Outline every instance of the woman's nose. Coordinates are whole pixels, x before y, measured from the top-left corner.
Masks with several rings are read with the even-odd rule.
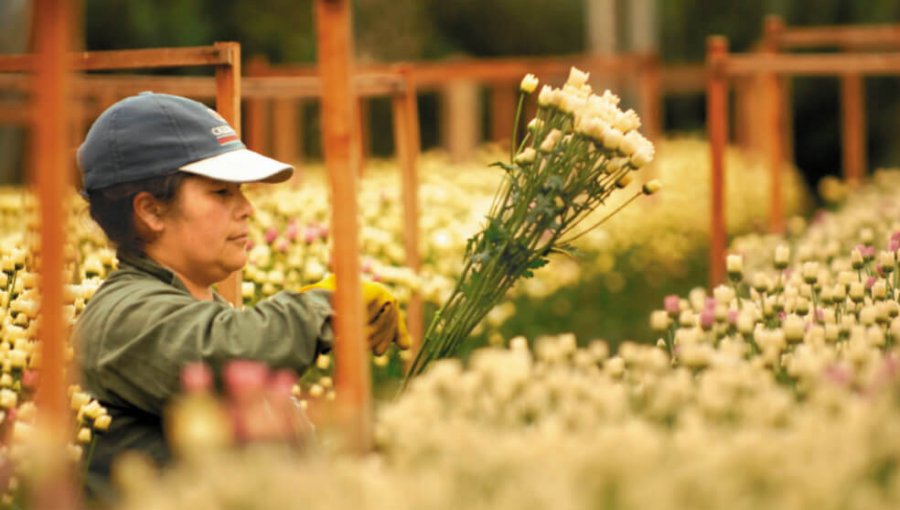
[[[240,219],[248,218],[252,216],[254,212],[254,206],[245,195],[242,190],[238,190],[239,198],[239,204],[237,210],[238,215]]]

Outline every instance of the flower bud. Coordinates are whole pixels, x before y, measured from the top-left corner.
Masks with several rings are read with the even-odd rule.
[[[671,324],[671,320],[668,313],[664,310],[656,310],[651,313],[650,320],[650,324],[651,328],[655,331],[664,331],[668,329]]]
[[[93,422],[93,427],[98,431],[104,432],[108,430],[112,420],[110,415],[105,414],[96,418]]]
[[[85,444],[90,443],[92,438],[91,430],[86,427],[82,427],[77,434],[77,442]]]
[[[568,85],[579,88],[586,84],[586,83],[589,78],[589,74],[582,71],[573,66],[570,70],[569,76],[566,83]]]
[[[741,278],[743,269],[743,259],[741,255],[732,254],[727,256],[726,261],[726,269],[728,274],[730,278],[739,280]]]
[[[848,294],[851,300],[855,303],[862,302],[865,296],[865,287],[863,283],[857,281],[851,283]]]
[[[536,152],[532,147],[527,147],[514,157],[514,162],[521,166],[527,165],[533,163],[536,157]]]
[[[804,320],[800,316],[793,314],[789,314],[785,319],[782,325],[782,331],[784,332],[784,336],[787,341],[796,343],[802,341],[804,336],[805,324]]]
[[[783,269],[787,267],[790,261],[791,257],[791,250],[788,246],[783,244],[779,244],[779,245],[775,247],[775,269]]]
[[[521,91],[527,94],[534,92],[539,84],[539,79],[533,74],[529,73],[521,80],[520,87]]]
[[[817,282],[818,278],[818,271],[819,267],[817,262],[812,261],[803,263],[802,268],[802,276],[805,283],[809,284],[813,284]]]
[[[657,179],[652,179],[654,180],[649,181],[642,186],[642,192],[646,195],[651,195],[655,193],[661,189],[662,185],[661,181]]]

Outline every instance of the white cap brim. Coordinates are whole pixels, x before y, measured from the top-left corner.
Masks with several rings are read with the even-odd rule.
[[[276,183],[285,181],[290,178],[293,172],[293,166],[262,155],[247,149],[239,149],[181,166],[178,170],[222,181],[239,183],[252,182],[261,182]]]

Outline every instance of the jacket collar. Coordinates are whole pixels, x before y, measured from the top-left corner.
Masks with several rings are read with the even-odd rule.
[[[161,265],[144,254],[136,255],[120,251],[117,251],[117,256],[120,268],[126,266],[141,272],[146,273],[189,294],[190,292],[179,277],[172,271]],[[213,296],[214,301],[227,303],[227,300],[223,299],[214,289]]]

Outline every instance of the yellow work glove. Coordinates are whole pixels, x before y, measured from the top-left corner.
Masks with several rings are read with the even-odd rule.
[[[367,315],[366,333],[370,347],[374,354],[381,355],[386,351],[392,342],[402,349],[407,349],[411,346],[411,342],[403,313],[398,304],[397,299],[387,287],[377,282],[365,280],[361,281],[363,300]],[[301,292],[314,288],[319,288],[331,291],[335,291],[335,276],[331,274],[319,282],[302,287]]]

